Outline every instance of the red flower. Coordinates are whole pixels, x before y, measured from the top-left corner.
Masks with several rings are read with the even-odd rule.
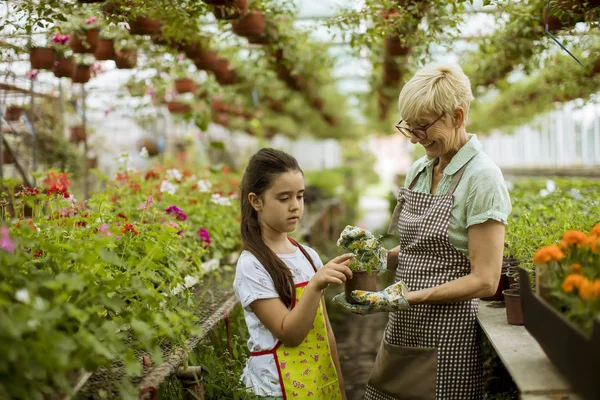
[[[133,235],[137,235],[140,233],[134,228],[133,224],[125,224],[125,225],[122,230],[122,231],[124,234],[129,233],[129,232],[135,234]]]
[[[75,224],[76,227],[85,227],[87,225],[86,221],[82,220],[81,221],[77,221]]]
[[[67,188],[66,186],[60,186],[60,184],[58,184],[54,183],[47,191],[47,196],[51,196],[54,194],[58,195],[62,195],[65,198],[70,198],[70,194],[68,193]]]
[[[225,165],[222,170],[223,174],[228,174],[229,172],[229,167],[226,165]]]
[[[128,219],[124,214],[120,213],[118,213],[117,216],[119,218],[121,218],[125,220],[129,220]]]
[[[136,193],[140,192],[141,188],[140,184],[136,182],[131,182],[129,185],[129,186],[134,193]]]
[[[38,250],[34,255],[33,257],[35,258],[39,258],[43,253],[43,251],[42,250]]]
[[[115,179],[118,181],[125,181],[129,179],[129,175],[128,172],[123,172],[125,173],[118,172]]]
[[[71,184],[71,183],[68,179],[68,175],[65,173],[57,173],[51,172],[46,176],[48,177],[44,180],[44,184],[49,187],[55,187],[62,190],[63,189],[66,191]]]
[[[150,170],[146,173],[145,178],[145,180],[155,179],[159,179],[160,178],[159,174],[155,171],[154,170]]]

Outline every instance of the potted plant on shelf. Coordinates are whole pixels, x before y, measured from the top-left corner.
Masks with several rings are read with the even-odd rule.
[[[73,26],[73,33],[71,34],[69,43],[74,53],[94,53],[98,44],[102,22],[99,18],[94,15],[82,17],[74,19]]]
[[[346,226],[342,232],[337,242],[337,246],[341,247],[355,254],[355,258],[351,260],[349,267],[353,272],[353,278],[347,280],[345,286],[346,300],[350,303],[356,303],[351,292],[355,290],[377,291],[376,275],[382,273],[387,269],[387,252],[380,241],[370,232],[359,227],[353,226]]]
[[[135,46],[130,40],[126,39],[121,39],[115,42],[115,46],[116,56],[115,61],[117,68],[122,69],[131,69],[137,67],[137,51]]]
[[[565,232],[559,244],[554,244],[540,248],[534,256],[534,261],[538,266],[538,295],[534,294],[529,285],[529,276],[525,270],[521,270],[521,279],[524,281],[521,290],[526,328],[535,338],[559,371],[569,382],[573,389],[585,399],[596,399],[600,391],[600,382],[597,378],[597,373],[600,369],[600,224],[596,224],[588,234],[574,230]]]

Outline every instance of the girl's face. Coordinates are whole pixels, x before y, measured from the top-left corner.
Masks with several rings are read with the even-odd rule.
[[[281,233],[288,233],[294,231],[303,214],[304,206],[304,193],[305,187],[303,174],[299,171],[291,171],[279,175],[274,181],[272,186],[263,194],[262,198],[256,198],[257,204],[250,199],[251,203],[257,211],[259,220],[261,224],[266,226],[276,232]]]

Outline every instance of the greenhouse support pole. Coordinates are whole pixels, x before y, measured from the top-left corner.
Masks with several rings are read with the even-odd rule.
[[[37,137],[36,137],[34,124],[35,124],[34,98],[34,80],[35,79],[31,78],[30,93],[30,115],[31,119],[29,122],[29,127],[31,134],[33,142],[32,153],[32,172],[37,172],[38,162],[38,148]],[[33,186],[37,186],[37,179],[34,174],[32,174],[33,180]]]
[[[88,151],[88,142],[87,127],[86,104],[86,93],[84,83],[81,84],[82,104],[82,123],[84,135],[83,144],[84,142],[84,200],[87,200],[89,197],[89,173],[87,157]]]

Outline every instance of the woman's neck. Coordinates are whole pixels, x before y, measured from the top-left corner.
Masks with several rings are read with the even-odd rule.
[[[457,149],[446,153],[440,156],[435,167],[439,171],[444,171],[447,166],[448,166],[452,159],[457,153],[469,140],[469,138],[467,134],[466,129],[462,128],[456,133],[459,135],[459,141]]]

